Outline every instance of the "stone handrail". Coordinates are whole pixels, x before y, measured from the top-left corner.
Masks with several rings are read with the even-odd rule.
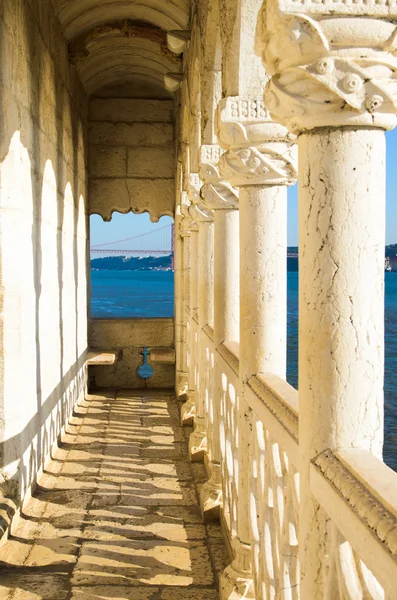
[[[310,480],[312,493],[329,519],[329,536],[327,540],[327,566],[324,582],[324,597],[345,597],[352,600],[357,597],[390,600],[395,597],[393,582],[397,581],[397,476],[379,459],[367,451],[354,449],[344,449],[337,452],[325,451],[311,463]],[[300,567],[299,562],[299,428],[299,409],[298,392],[283,379],[273,374],[259,374],[251,377],[244,386],[244,396],[251,412],[252,441],[249,448],[250,492],[249,512],[253,576],[252,584],[259,600],[264,598],[263,594],[273,595],[282,589],[294,589],[291,598],[299,598]],[[223,518],[232,548],[238,526],[238,507],[241,500],[237,483],[239,479],[237,455],[239,397],[239,343],[225,342],[214,348],[213,329],[206,325],[203,330],[203,339],[221,374],[221,387],[213,387],[213,364],[208,364],[207,376],[210,404],[207,411],[213,415],[217,402],[220,406],[219,424],[211,423],[207,432],[220,445],[222,493],[221,500]],[[265,531],[272,537],[266,540]]]
[[[383,462],[368,451],[350,448],[333,453],[328,450],[322,453],[312,462],[310,476],[312,493],[329,517],[336,531],[329,545],[328,551],[331,562],[336,563],[336,569],[343,563],[344,571],[353,583],[355,579],[363,589],[368,589],[368,598],[395,598],[395,584],[397,577],[397,474],[387,467]],[[332,580],[333,568],[328,571],[329,581],[324,582],[329,589],[336,589],[337,582]],[[350,593],[349,598],[354,598]]]

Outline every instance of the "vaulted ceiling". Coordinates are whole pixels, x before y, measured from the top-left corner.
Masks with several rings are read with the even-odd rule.
[[[96,94],[110,86],[136,88],[137,95],[145,95],[164,96],[164,75],[168,72],[178,72],[181,68],[181,60],[167,49],[166,31],[188,29],[190,12],[190,0],[53,0],[54,6],[64,32],[70,46],[70,60],[75,62],[81,79],[89,94]]]

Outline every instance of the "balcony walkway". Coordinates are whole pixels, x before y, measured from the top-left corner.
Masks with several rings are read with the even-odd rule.
[[[22,518],[13,530],[13,535],[0,551],[0,599],[5,600],[90,600],[98,599],[143,600],[213,600],[217,598],[217,574],[229,562],[218,525],[204,525],[197,501],[197,492],[205,477],[203,464],[189,464],[187,456],[187,429],[180,426],[177,401],[167,393],[129,391],[91,396],[77,408],[61,444],[40,479],[37,492],[25,505]]]

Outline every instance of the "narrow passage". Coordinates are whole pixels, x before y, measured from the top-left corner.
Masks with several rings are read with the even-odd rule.
[[[206,476],[203,464],[189,464],[187,446],[189,430],[181,428],[177,400],[165,392],[131,391],[91,395],[76,410],[65,435],[40,479],[36,493],[24,506],[22,517],[13,529],[13,535],[0,550],[0,596],[1,600],[198,600],[214,600],[218,598],[217,575],[229,562],[219,525],[204,525],[197,500],[197,493]]]

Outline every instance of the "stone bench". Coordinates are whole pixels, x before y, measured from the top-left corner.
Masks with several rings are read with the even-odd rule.
[[[121,352],[120,348],[115,350],[92,350],[88,351],[87,356],[87,360],[86,362],[88,366],[104,366],[113,365],[121,359]]]
[[[149,361],[152,363],[165,364],[175,364],[176,360],[176,354],[174,348],[157,348],[150,351]]]

